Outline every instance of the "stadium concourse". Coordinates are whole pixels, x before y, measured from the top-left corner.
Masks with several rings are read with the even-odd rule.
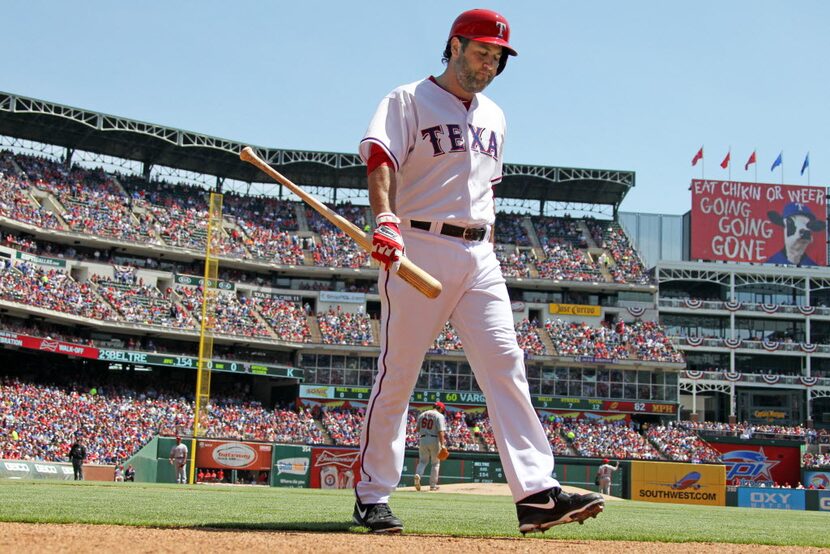
[[[266,371],[213,371],[210,412],[203,424],[206,437],[313,445],[355,446],[364,415],[365,401],[323,402],[302,392],[308,388],[341,387],[361,395],[377,372],[380,303],[376,285],[377,269],[353,241],[304,204],[287,197],[237,159],[241,144],[152,125],[152,132],[134,132],[135,122],[111,116],[106,120],[119,127],[119,139],[76,118],[84,113],[41,102],[28,111],[16,111],[14,101],[0,108],[0,322],[4,347],[0,356],[0,459],[64,461],[74,437],[83,435],[92,463],[122,464],[154,437],[189,433],[193,424],[195,367],[150,361],[153,356],[192,361],[198,350],[208,212],[207,187],[223,193],[223,219],[218,238],[219,279],[215,310],[214,360]],[[499,192],[495,245],[512,297],[516,335],[525,353],[530,392],[556,456],[715,463],[721,458],[700,435],[712,424],[684,422],[678,385],[687,360],[659,321],[655,282],[617,218],[618,207],[635,180],[632,172],[508,165]],[[407,447],[416,447],[415,416],[433,395],[470,395],[473,403],[449,403],[448,446],[455,451],[496,452],[493,430],[457,331],[447,322],[426,355],[407,427]],[[366,204],[365,169],[354,155],[265,150],[261,153],[290,178],[310,186],[337,212],[364,229],[375,219]],[[827,443],[827,435],[795,424],[763,429],[777,437],[796,436],[810,443]],[[828,460],[818,451],[803,461],[821,467]],[[38,347],[60,341],[72,355]],[[73,355],[87,347],[98,357]]]

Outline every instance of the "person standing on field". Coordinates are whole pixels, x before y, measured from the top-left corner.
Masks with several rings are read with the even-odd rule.
[[[611,491],[612,473],[619,469],[619,461],[616,462],[616,466],[611,466],[607,458],[603,460],[603,464],[598,468],[597,475],[600,492],[605,495],[610,495]]]
[[[186,471],[188,452],[187,446],[182,443],[181,437],[177,436],[176,439],[176,445],[171,449],[170,456],[170,463],[174,466],[176,477],[176,483],[183,484],[187,484],[188,480]]]
[[[78,436],[70,448],[69,457],[73,467],[74,480],[84,480],[83,469],[83,464],[87,454],[85,446],[83,444],[82,439]]]
[[[517,53],[510,44],[510,26],[505,18],[492,10],[477,9],[463,12],[453,23],[441,57],[447,68],[441,74],[398,87],[382,99],[358,148],[367,167],[369,198],[375,221],[372,257],[380,263],[378,290],[381,300],[380,336],[381,344],[378,368],[360,435],[360,479],[355,490],[353,521],[375,533],[401,533],[404,524],[389,509],[389,497],[400,481],[404,457],[408,403],[426,352],[448,319],[462,338],[468,359],[486,399],[502,465],[516,506],[520,533],[543,531],[555,525],[582,521],[601,512],[605,502],[599,493],[567,495],[552,476],[554,461],[550,445],[531,402],[522,351],[517,342],[510,300],[493,244],[495,216],[493,189],[501,182],[506,125],[502,109],[481,93]],[[394,275],[404,251],[411,260],[440,281],[444,289],[436,299],[428,299]]]
[[[445,405],[440,401],[435,403],[433,409],[422,412],[417,419],[417,431],[419,435],[419,458],[414,477],[414,485],[417,491],[421,491],[421,476],[425,471],[427,464],[431,464],[430,481],[430,491],[437,491],[440,468],[440,462],[438,455],[441,449],[446,447],[446,421],[445,417],[446,411]]]

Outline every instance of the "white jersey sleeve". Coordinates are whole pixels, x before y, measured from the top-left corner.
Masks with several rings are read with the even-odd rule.
[[[462,101],[431,80],[427,79],[396,88],[381,101],[361,142],[359,150],[363,160],[367,161],[373,143],[383,149],[393,162],[397,180],[396,195],[393,202],[397,216],[404,220],[439,221],[465,226],[492,225],[495,219],[493,188],[502,178],[505,119],[502,110],[484,94],[475,94],[468,109]]]

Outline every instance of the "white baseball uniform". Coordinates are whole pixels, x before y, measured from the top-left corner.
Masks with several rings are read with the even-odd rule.
[[[417,428],[419,435],[419,460],[415,472],[417,475],[421,475],[425,471],[427,463],[431,463],[430,484],[431,487],[437,487],[439,478],[440,468],[440,461],[437,456],[440,450],[439,432],[446,432],[446,420],[444,415],[437,410],[431,409],[423,412],[418,416],[417,423]]]
[[[186,473],[188,450],[186,445],[182,442],[172,447],[170,455],[170,461],[174,466],[176,474],[176,482],[182,484],[187,484],[188,478]]]
[[[603,464],[598,469],[597,473],[599,482],[600,490],[604,495],[611,495],[611,489],[612,473],[618,469],[618,464],[616,467],[609,464]]]
[[[505,474],[515,501],[559,485],[552,477],[553,459],[550,446],[530,401],[522,350],[518,347],[506,284],[489,238],[495,218],[492,188],[502,177],[505,118],[500,108],[482,94],[475,95],[469,108],[429,78],[393,90],[381,102],[360,145],[360,155],[367,161],[372,143],[381,147],[393,161],[397,186],[393,206],[399,219],[407,257],[441,281],[444,290],[437,299],[429,300],[399,278],[382,269],[378,280],[381,299],[381,345],[378,374],[374,383],[361,436],[361,480],[357,486],[357,496],[363,504],[385,503],[400,480],[404,455],[408,401],[417,380],[425,353],[448,319],[459,333],[468,359],[485,396]],[[476,241],[442,234],[444,224],[485,229]]]

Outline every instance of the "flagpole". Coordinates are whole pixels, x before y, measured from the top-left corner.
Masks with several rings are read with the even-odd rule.
[[[758,183],[757,168],[758,170],[757,155],[757,145],[753,151],[754,156],[755,154],[756,160],[754,164],[755,180],[756,185]]]
[[[731,183],[731,146],[730,144],[727,156],[729,157],[729,158],[727,166],[728,170],[728,179]]]

